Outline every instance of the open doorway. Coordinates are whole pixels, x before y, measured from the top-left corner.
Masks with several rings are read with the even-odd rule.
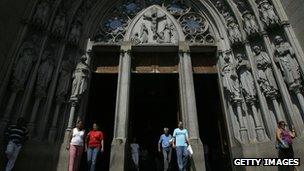
[[[171,136],[176,125],[178,117],[179,105],[178,74],[133,74],[132,77],[130,101],[129,139],[131,142],[135,137],[140,147],[140,151],[139,164],[140,170],[149,171],[155,171],[162,170],[162,157],[160,153],[158,153],[157,146],[160,135],[163,133],[163,128],[167,126],[170,130]],[[132,170],[132,163],[131,157],[127,157],[130,159],[128,163],[129,170]],[[172,164],[172,170],[176,170],[174,164]],[[176,157],[172,156],[172,160]]]
[[[103,154],[97,159],[96,170],[109,170],[110,154],[111,144],[113,137],[114,122],[115,110],[116,97],[117,85],[117,78],[118,78],[117,74],[101,74],[93,73],[90,85],[90,91],[87,112],[88,113],[86,117],[85,126],[86,131],[92,130],[92,125],[95,121],[99,125],[100,129],[104,134],[105,140],[104,139],[105,150]],[[81,170],[87,170],[86,159],[83,159],[82,167]],[[82,156],[86,156],[86,154]]]
[[[194,79],[196,100],[197,108],[200,137],[203,143],[204,147],[205,158],[206,166],[207,171],[228,170],[232,170],[231,166],[230,157],[229,143],[228,139],[228,135],[226,127],[224,115],[221,109],[220,97],[218,83],[218,74],[194,74]]]

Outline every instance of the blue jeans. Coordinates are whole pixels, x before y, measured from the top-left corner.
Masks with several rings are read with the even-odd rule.
[[[179,169],[179,171],[185,171],[186,169],[188,159],[188,155],[187,146],[177,146],[176,149],[177,161]]]
[[[97,156],[100,150],[100,148],[93,148],[89,147],[87,150],[87,159],[89,171],[95,171],[96,162]]]

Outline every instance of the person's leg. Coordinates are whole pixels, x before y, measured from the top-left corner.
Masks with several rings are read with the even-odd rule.
[[[87,156],[88,170],[90,170],[92,166],[92,150],[93,152],[92,148],[89,147],[87,150]]]
[[[8,153],[10,158],[9,159],[6,167],[6,171],[11,171],[13,168],[16,160],[20,151],[21,147],[21,145],[16,145],[15,143],[11,142],[10,143],[9,149],[10,151]]]
[[[172,149],[173,148],[169,147],[168,158],[168,169],[171,169],[171,159],[172,153]]]
[[[74,168],[75,171],[78,171],[80,164],[83,151],[84,147],[82,146],[77,146],[76,150],[77,148],[76,154]]]
[[[162,167],[164,167],[164,171],[167,171],[168,169],[168,149],[166,148],[164,148],[162,149],[163,155],[164,166]]]
[[[93,148],[92,153],[92,161],[90,171],[95,171],[96,161],[99,150],[98,148]]]
[[[75,164],[76,152],[76,147],[74,145],[70,145],[69,150],[69,157],[68,170],[70,171],[74,171]]]
[[[180,146],[176,147],[176,152],[177,160],[179,171],[183,171],[183,153],[182,149],[184,149]]]
[[[184,145],[182,151],[183,155],[182,153],[183,158],[182,156],[183,160],[183,170],[186,171],[187,166],[188,162],[188,153],[186,145],[185,147]]]

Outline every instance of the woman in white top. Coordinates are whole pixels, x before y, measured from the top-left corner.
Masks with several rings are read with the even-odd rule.
[[[80,165],[81,157],[84,150],[84,145],[85,131],[83,128],[83,124],[81,120],[77,121],[76,128],[73,129],[70,135],[70,140],[67,142],[71,142],[67,145],[66,149],[69,150],[68,170],[69,171],[78,171],[78,169]]]

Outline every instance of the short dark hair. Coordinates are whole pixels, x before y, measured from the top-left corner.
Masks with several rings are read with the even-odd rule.
[[[281,120],[282,121],[278,121],[278,125],[281,125],[286,124],[285,121]]]

